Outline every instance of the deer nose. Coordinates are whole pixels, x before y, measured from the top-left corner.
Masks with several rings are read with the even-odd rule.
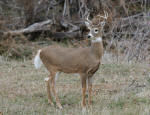
[[[87,37],[89,38],[93,38],[94,37],[90,32]]]
[[[91,38],[91,35],[86,36],[89,38]]]

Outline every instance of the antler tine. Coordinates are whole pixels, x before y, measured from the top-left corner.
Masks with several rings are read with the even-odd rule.
[[[108,12],[104,10],[105,18],[106,20],[108,17]]]
[[[89,16],[90,14],[89,12],[86,18],[87,21],[92,24],[93,23],[89,20]]]

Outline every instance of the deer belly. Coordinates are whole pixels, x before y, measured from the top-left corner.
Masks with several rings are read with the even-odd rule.
[[[82,73],[86,71],[87,69],[88,71],[88,67],[84,65],[78,64],[76,64],[70,65],[71,64],[67,65],[69,64],[65,64],[61,66],[57,69],[60,71],[66,73]]]

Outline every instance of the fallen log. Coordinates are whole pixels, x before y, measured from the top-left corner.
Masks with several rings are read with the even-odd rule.
[[[80,26],[83,27],[81,26],[85,26],[84,25],[83,21],[77,22],[74,24],[70,22],[63,23],[63,25],[61,22],[61,26],[64,26],[65,23],[65,27],[71,27],[69,28],[71,29],[66,32],[52,32],[51,30],[51,26],[53,23],[53,21],[49,19],[49,20],[44,21],[36,23],[35,23],[31,25],[26,28],[25,28],[18,30],[3,32],[6,36],[8,33],[12,35],[25,34],[29,34],[37,32],[44,32],[42,31],[47,32],[47,31],[51,32],[50,37],[57,39],[72,38],[77,38],[81,37],[79,38],[83,37],[82,33],[80,31]],[[76,26],[77,25],[79,26]]]
[[[3,32],[6,34],[9,33],[14,35],[15,34],[22,34],[36,32],[41,31],[50,30],[50,28],[53,23],[53,21],[49,19],[49,20],[44,21],[37,23],[35,23],[31,25],[26,28],[18,30],[12,31]]]

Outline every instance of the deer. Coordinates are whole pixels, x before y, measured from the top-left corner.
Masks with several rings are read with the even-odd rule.
[[[87,39],[91,41],[91,45],[87,47],[72,48],[58,47],[53,46],[53,45],[45,47],[39,50],[38,51],[34,59],[34,64],[36,69],[40,68],[43,64],[50,73],[50,75],[46,78],[45,78],[48,100],[50,104],[50,105],[54,106],[53,102],[52,101],[52,93],[55,98],[56,102],[56,104],[60,110],[61,109],[63,108],[61,104],[55,88],[55,79],[58,75],[59,72],[70,73],[75,73],[79,74],[81,79],[82,93],[82,99],[81,104],[82,110],[86,110],[86,91],[88,86],[88,105],[90,106],[92,103],[92,78],[95,73],[99,68],[103,54],[102,32],[102,31],[108,16],[108,12],[104,12],[104,15],[98,15],[97,17],[91,21],[90,19],[89,21],[89,13],[88,15],[85,19],[85,24],[89,30],[89,32],[87,36]],[[94,24],[95,19],[99,19],[98,20],[98,24]]]

